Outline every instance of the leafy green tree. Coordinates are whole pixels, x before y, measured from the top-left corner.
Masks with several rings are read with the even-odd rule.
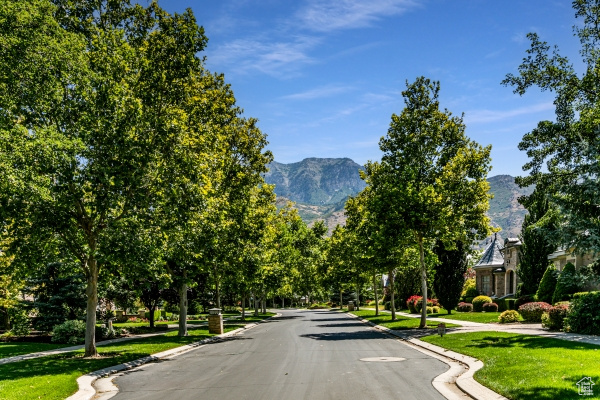
[[[550,202],[557,205],[561,216],[556,233],[551,237],[556,244],[574,246],[577,252],[600,251],[600,225],[597,218],[600,201],[600,186],[597,178],[600,174],[600,144],[597,127],[600,114],[600,92],[597,87],[600,80],[600,70],[598,66],[600,59],[600,17],[597,0],[576,0],[571,3],[580,22],[574,25],[574,31],[581,44],[580,54],[585,67],[583,73],[579,75],[568,58],[561,56],[557,47],[552,48],[535,33],[528,34],[531,45],[516,75],[508,74],[502,83],[514,87],[514,92],[523,95],[533,86],[555,93],[556,121],[542,121],[530,132],[525,134],[518,148],[525,151],[530,159],[522,168],[529,172],[529,176],[516,178],[521,187],[536,184],[543,187]]]
[[[438,261],[434,269],[435,273],[433,283],[435,293],[440,304],[447,310],[448,314],[458,305],[461,295],[465,279],[464,276],[468,267],[468,247],[461,242],[457,242],[452,250],[447,250],[442,241],[437,241],[433,251],[437,255]]]
[[[519,202],[524,205],[528,212],[525,216],[522,226],[520,238],[522,243],[519,249],[519,263],[517,267],[517,274],[521,282],[520,289],[520,295],[530,295],[536,293],[545,272],[551,263],[548,259],[549,255],[556,250],[556,245],[549,240],[549,237],[556,228],[554,211],[550,206],[548,200],[539,185],[530,196],[526,196],[519,198]]]
[[[556,303],[560,301],[570,300],[570,295],[571,295],[582,290],[579,277],[574,265],[571,263],[567,263],[563,269],[558,277],[555,289],[552,298],[552,304]]]
[[[434,240],[441,240],[450,250],[457,240],[468,244],[476,237],[485,237],[489,231],[489,219],[485,214],[489,206],[487,174],[490,169],[490,146],[483,148],[465,136],[465,128],[461,117],[454,116],[447,110],[441,111],[439,107],[439,83],[420,76],[414,83],[407,83],[407,88],[403,93],[405,107],[400,115],[394,114],[387,135],[380,140],[380,147],[383,152],[381,165],[370,173],[369,180],[381,214],[388,216],[383,223],[398,226],[419,249],[419,262],[421,273],[421,290],[425,302],[427,298],[427,266],[425,260],[425,249],[432,246]],[[426,310],[423,306],[420,327],[426,327]],[[367,165],[368,172],[373,163]]]
[[[552,304],[553,297],[556,287],[559,273],[556,269],[552,263],[545,271],[538,288],[536,295],[537,301],[544,302]]]

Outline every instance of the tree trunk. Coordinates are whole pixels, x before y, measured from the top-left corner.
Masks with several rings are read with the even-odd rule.
[[[219,285],[219,281],[217,272],[216,267],[214,268],[213,268],[215,284],[215,288],[216,306],[217,308],[221,308],[220,290]]]
[[[151,329],[153,329],[155,325],[155,320],[154,316],[155,312],[155,305],[154,305],[150,308],[149,309],[149,325]]]
[[[343,291],[344,290],[340,289],[340,308],[342,311],[343,307]]]
[[[87,261],[87,268],[83,268],[87,271],[87,284],[86,293],[87,297],[86,318],[85,347],[84,357],[98,357],[95,341],[96,315],[96,311],[98,303],[98,273],[97,260],[91,255]]]
[[[285,299],[282,295],[281,300],[282,298],[282,309],[285,309]]]
[[[180,301],[179,308],[180,306],[179,319],[179,325],[178,336],[188,336],[187,327],[187,285],[185,281],[181,284],[180,291]],[[186,275],[184,271],[184,280]]]
[[[375,272],[373,275],[373,276],[374,298],[375,296],[375,311],[376,311],[375,315],[378,316],[379,314],[378,300],[377,283],[377,275]]]
[[[242,308],[241,317],[241,321],[245,321],[245,303],[246,301],[245,294],[242,294],[242,305],[241,303]]]
[[[423,238],[419,236],[418,238],[419,244],[420,261],[421,275],[421,279],[423,302],[422,304],[421,317],[419,328],[426,328],[427,324],[427,276],[424,259]]]
[[[258,316],[259,314],[259,305],[258,300],[256,295],[253,296],[254,304],[254,316]]]
[[[390,297],[390,303],[391,307],[392,321],[396,320],[395,302],[394,283],[394,273],[393,269],[389,269],[389,277]]]
[[[266,294],[263,293],[262,298],[262,313],[265,314],[266,312]]]
[[[356,292],[357,296],[356,297],[356,308],[355,306],[356,311],[359,311],[360,309],[360,286],[359,281],[357,278],[356,285]]]

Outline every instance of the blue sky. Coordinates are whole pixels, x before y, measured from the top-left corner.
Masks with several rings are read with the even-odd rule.
[[[508,72],[515,73],[529,46],[525,34],[536,31],[544,41],[554,44],[578,66],[578,39],[573,36],[574,13],[569,0],[318,0],[163,0],[160,4],[170,12],[180,12],[191,6],[200,25],[204,26],[209,42],[206,50],[207,66],[211,71],[224,73],[247,117],[257,118],[262,131],[268,135],[269,147],[278,162],[296,162],[308,157],[349,157],[361,164],[382,158],[377,142],[387,131],[392,113],[401,113],[404,104],[401,94],[406,82],[422,75],[441,82],[440,104],[455,114],[464,113],[468,136],[483,145],[492,144],[492,176],[501,174],[522,175],[522,166],[528,159],[517,147],[521,137],[541,120],[554,120],[552,93],[541,93],[535,88],[521,98],[500,83]]]

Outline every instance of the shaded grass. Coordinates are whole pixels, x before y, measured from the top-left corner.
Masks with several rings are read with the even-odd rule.
[[[600,346],[542,337],[501,332],[477,332],[446,335],[442,338],[435,336],[427,336],[421,340],[482,360],[485,366],[475,374],[475,379],[482,384],[513,400],[551,399],[600,398]],[[590,377],[595,384],[594,396],[579,396],[576,383],[584,377]]]
[[[412,329],[418,328],[420,323],[420,318],[415,318],[405,317],[398,315],[396,317],[396,321],[392,321],[390,313],[382,313],[378,316],[375,316],[375,312],[372,310],[362,310],[360,311],[354,311],[349,313],[356,315],[373,323],[379,325],[395,330]],[[432,321],[427,321],[427,328],[436,328],[440,322]],[[446,327],[455,327],[460,326],[455,324],[447,323]]]
[[[32,353],[56,349],[59,348],[72,346],[68,344],[46,343],[24,342],[0,342],[0,359],[5,358]]]
[[[156,353],[198,341],[214,335],[208,333],[208,328],[190,330],[188,337],[178,337],[176,331],[163,335],[146,338],[135,339],[106,346],[98,347],[99,358],[83,358],[83,350],[18,362],[4,365],[0,365],[0,398],[4,400],[31,399],[64,399],[78,390],[76,379],[80,376],[93,371],[131,361]],[[239,328],[240,324],[229,324],[223,329],[227,332]]]

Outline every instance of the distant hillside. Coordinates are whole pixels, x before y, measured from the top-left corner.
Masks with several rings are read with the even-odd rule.
[[[355,195],[365,187],[365,183],[360,179],[359,172],[363,167],[348,158],[309,158],[297,163],[285,164],[274,162],[269,165],[270,171],[264,176],[268,184],[275,184],[275,192],[278,197],[278,207],[283,206],[287,200],[294,201],[300,215],[305,222],[310,225],[317,220],[324,220],[331,233],[337,224],[344,225],[346,220],[344,213],[344,205],[347,197]],[[501,237],[518,237],[526,211],[517,201],[519,196],[531,194],[533,188],[521,189],[514,182],[514,178],[508,175],[501,175],[488,178],[490,185],[490,192],[494,194],[494,198],[490,202],[490,209],[488,213],[494,226],[502,227]]]
[[[534,187],[520,188],[514,181],[514,177],[507,175],[498,175],[487,179],[490,184],[490,192],[494,194],[494,198],[490,200],[490,207],[488,214],[494,225],[503,228],[500,233],[503,238],[516,237],[520,234],[522,223],[527,212],[522,205],[518,203],[518,198],[524,195],[528,195],[532,193]]]
[[[287,198],[295,202],[313,205],[332,205],[344,201],[349,195],[353,195],[359,192],[365,187],[365,183],[360,178],[358,170],[364,168],[348,158],[307,158],[300,162],[288,164],[273,162],[269,165],[269,171],[265,175],[265,180],[271,184],[275,184],[275,193],[279,196]]]

